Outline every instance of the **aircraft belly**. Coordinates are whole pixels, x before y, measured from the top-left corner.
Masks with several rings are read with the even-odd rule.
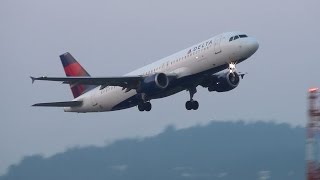
[[[99,99],[97,99],[98,105],[100,107],[101,111],[110,111],[114,110],[113,108],[118,104],[119,104],[122,102],[135,95],[137,93],[133,90],[126,92],[120,88],[117,87],[116,89],[112,90],[101,95]]]
[[[180,86],[175,86],[177,87],[170,88],[167,90],[158,94],[156,94],[150,97],[152,99],[157,99],[167,97],[180,92],[184,90],[185,90],[185,88]]]

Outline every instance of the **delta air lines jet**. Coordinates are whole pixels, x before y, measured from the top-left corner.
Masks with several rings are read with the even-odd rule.
[[[123,76],[115,77],[91,77],[87,71],[68,53],[60,55],[61,60],[67,77],[49,77],[45,76],[37,77],[31,77],[33,83],[35,80],[58,81],[70,85],[74,98],[72,101],[45,103],[37,103],[32,106],[64,107],[64,112],[77,112],[81,113],[90,112],[98,112],[119,110],[137,106],[139,111],[150,111],[152,106],[150,101],[154,99],[163,98],[177,93],[186,90],[190,93],[190,99],[186,102],[185,106],[187,110],[197,110],[200,104],[192,98],[197,91],[197,87],[201,86],[208,89],[208,91],[223,92],[229,91],[237,87],[244,74],[236,72],[236,64],[240,63],[247,59],[257,51],[259,45],[256,39],[240,32],[230,32],[221,34],[195,45],[148,65],[134,71]]]

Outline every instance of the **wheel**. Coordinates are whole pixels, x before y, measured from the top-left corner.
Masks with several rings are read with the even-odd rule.
[[[193,110],[197,110],[199,108],[199,104],[198,101],[193,101],[192,104],[192,108]]]
[[[185,105],[185,106],[187,110],[191,110],[192,108],[192,102],[191,101],[187,101]]]
[[[144,104],[145,108],[146,111],[150,111],[152,108],[152,106],[150,102],[148,102]]]
[[[138,104],[138,110],[141,112],[145,110],[144,105],[145,104]]]

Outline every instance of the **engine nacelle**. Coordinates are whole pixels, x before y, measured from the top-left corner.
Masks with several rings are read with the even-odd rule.
[[[165,73],[157,73],[152,75],[151,75],[144,78],[144,79],[141,83],[138,89],[137,88],[137,93],[143,93],[150,94],[161,91],[162,90],[168,87],[169,84],[169,80]]]
[[[229,91],[235,88],[239,85],[240,79],[239,74],[235,72],[231,73],[232,72],[226,72],[228,73],[224,73],[215,80],[214,83],[213,83],[208,86],[208,90],[211,91],[224,92]]]

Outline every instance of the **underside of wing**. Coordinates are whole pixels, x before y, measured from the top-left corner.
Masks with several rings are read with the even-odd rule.
[[[70,84],[72,87],[80,84],[87,85],[92,85],[101,86],[100,89],[102,89],[108,86],[119,86],[128,91],[132,89],[137,89],[144,79],[148,77],[149,76],[130,76],[110,77],[83,77],[85,76],[79,77],[52,77],[42,76],[40,77],[31,77],[32,81],[33,82],[37,80],[50,81],[54,81],[61,82],[65,84]],[[176,74],[170,74],[165,76],[170,79],[172,78],[176,78]]]
[[[49,107],[73,107],[80,106],[82,103],[82,101],[66,101],[64,102],[56,102],[42,103],[38,103],[31,106]]]
[[[64,82],[62,83],[73,85],[79,84],[90,85],[100,85],[105,87],[108,86],[119,86],[125,88],[131,88],[133,89],[138,86],[139,82],[143,79],[143,76],[133,76],[113,77],[49,77],[44,76],[40,77],[31,77],[33,83],[36,80],[53,81]]]

